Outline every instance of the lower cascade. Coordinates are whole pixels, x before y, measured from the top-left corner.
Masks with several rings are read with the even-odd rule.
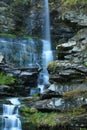
[[[42,40],[43,44],[43,48],[42,59],[42,67],[43,69],[40,75],[39,76],[38,84],[38,88],[40,88],[40,91],[41,93],[44,92],[45,86],[43,86],[49,84],[49,76],[48,72],[46,68],[48,63],[52,61],[53,61],[53,56],[52,51],[50,45],[50,41],[46,40]]]
[[[3,105],[3,118],[2,122],[3,126],[2,124],[2,130],[22,130],[21,122],[19,118],[18,105],[19,107],[20,103],[17,98],[12,98],[10,99],[6,99],[11,102],[12,105],[4,104]]]
[[[44,35],[44,40],[42,40],[43,45],[42,54],[42,66],[43,70],[39,77],[38,89],[39,87],[40,89],[42,94],[42,92],[43,92],[45,88],[44,85],[49,84],[49,76],[46,68],[49,62],[53,61],[53,54],[51,49],[51,45],[50,30],[50,22],[49,7],[48,0],[44,0],[44,10],[45,14],[44,19],[45,19],[44,32],[45,32]]]

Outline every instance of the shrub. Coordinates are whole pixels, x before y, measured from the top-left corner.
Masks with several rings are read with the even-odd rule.
[[[14,83],[15,81],[16,80],[12,77],[8,75],[4,75],[3,73],[0,73],[0,85],[9,85]]]
[[[78,0],[63,0],[61,1],[65,3],[65,5],[69,5],[67,4],[72,5],[74,5],[79,3],[82,4],[87,4],[87,0],[80,0],[82,1]]]

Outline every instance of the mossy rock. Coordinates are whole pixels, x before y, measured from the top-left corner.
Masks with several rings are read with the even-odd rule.
[[[50,74],[54,74],[58,65],[57,62],[51,62],[47,65],[47,69]]]

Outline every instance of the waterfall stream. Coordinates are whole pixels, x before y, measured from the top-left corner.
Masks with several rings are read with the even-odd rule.
[[[43,66],[42,64],[43,70],[41,74],[40,73],[39,79],[38,88],[42,89],[41,90],[42,93],[44,90],[44,84],[49,84],[49,77],[48,73],[46,69],[48,63],[52,61],[53,61],[53,56],[51,48],[51,44],[50,33],[50,20],[49,9],[48,0],[45,0],[44,3],[45,6],[44,11],[45,15],[43,16],[45,16],[44,20],[45,18],[44,32],[44,40],[42,40],[43,44],[42,57],[42,62]],[[42,79],[43,81],[40,83],[40,82]]]
[[[3,105],[3,118],[2,122],[3,126],[2,124],[2,130],[22,130],[21,123],[20,119],[19,118],[18,105],[19,107],[20,103],[18,99],[19,98],[10,98],[12,99],[7,99],[11,104],[12,105],[4,104]]]

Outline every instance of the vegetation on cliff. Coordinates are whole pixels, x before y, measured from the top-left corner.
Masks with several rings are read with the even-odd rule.
[[[38,128],[42,127],[46,127],[50,128],[48,127],[55,128],[57,125],[57,129],[59,126],[63,126],[61,127],[68,125],[72,124],[71,123],[71,120],[76,117],[77,117],[78,121],[81,115],[82,116],[84,114],[86,114],[86,110],[85,108],[81,108],[75,109],[73,111],[61,113],[55,112],[48,113],[44,112],[44,113],[37,111],[34,107],[33,110],[34,110],[32,113],[32,108],[26,108],[28,107],[24,108],[21,110],[21,112],[22,116],[26,117],[26,118],[28,122],[28,127],[30,127],[30,124],[34,124],[32,125],[35,126]]]
[[[8,75],[6,75],[2,73],[0,73],[0,85],[7,85],[14,84],[15,80],[14,78]]]
[[[27,4],[31,1],[29,0],[15,0],[12,2],[16,5],[23,4]]]
[[[87,4],[87,0],[80,0],[82,1],[78,0],[62,0],[62,2],[65,2],[63,3],[73,5],[76,4]]]

